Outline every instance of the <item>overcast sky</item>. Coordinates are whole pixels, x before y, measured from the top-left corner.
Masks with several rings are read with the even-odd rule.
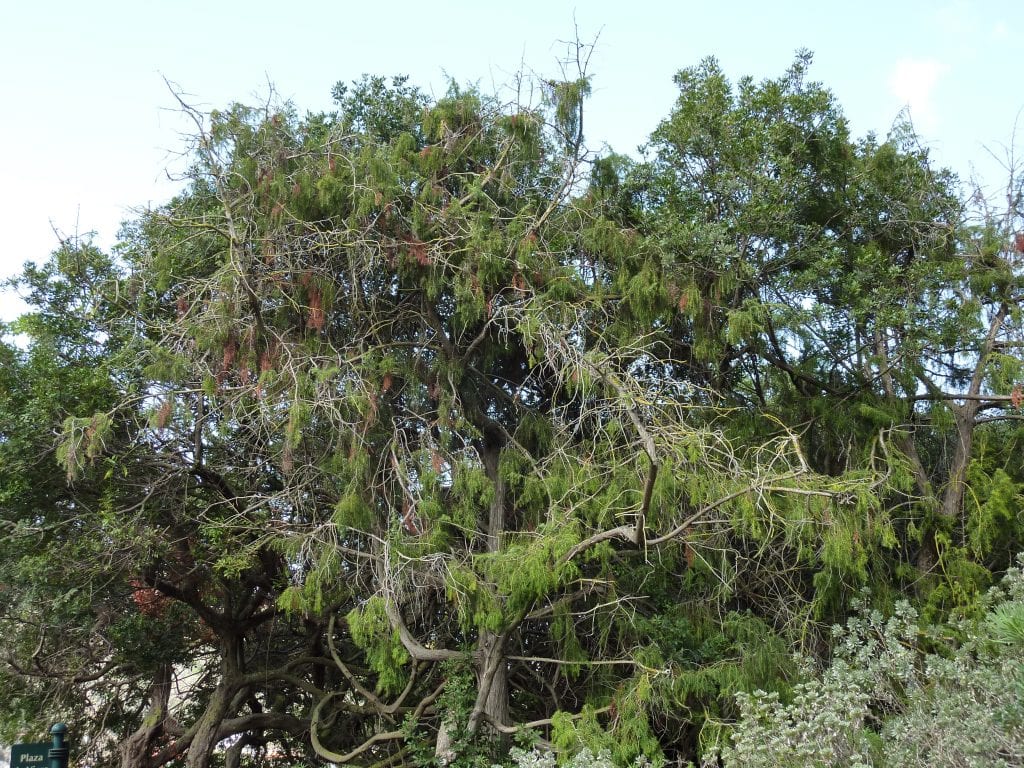
[[[446,75],[488,89],[504,84],[523,66],[551,74],[568,38],[598,39],[590,67],[594,89],[586,120],[588,144],[632,153],[670,109],[674,99],[673,73],[714,54],[732,79],[748,74],[758,78],[780,76],[800,47],[816,52],[811,76],[834,90],[858,137],[871,130],[884,135],[904,106],[937,159],[967,177],[974,165],[993,188],[1006,178],[985,147],[1001,157],[1013,139],[1015,122],[1024,103],[1019,63],[1024,23],[1024,3],[1007,1],[859,2],[689,2],[517,0],[513,2],[359,2],[170,0],[6,2],[0,8],[0,145],[6,155],[0,167],[0,277],[11,275],[27,260],[42,261],[57,244],[54,228],[65,234],[93,232],[103,248],[115,242],[118,226],[136,207],[162,203],[175,190],[166,173],[181,167],[182,132],[188,130],[164,81],[173,81],[196,103],[210,108],[265,97],[268,82],[302,111],[330,108],[330,86],[365,74],[409,74],[413,82],[436,93],[443,91]],[[0,296],[0,317],[9,319],[18,309],[10,294]]]

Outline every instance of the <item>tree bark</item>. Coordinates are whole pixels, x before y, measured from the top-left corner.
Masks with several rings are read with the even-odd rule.
[[[471,733],[476,731],[484,715],[495,723],[504,724],[508,723],[508,667],[504,657],[505,635],[482,629],[478,641],[477,675],[478,695],[468,726]],[[499,552],[503,545],[507,511],[507,489],[499,470],[501,448],[497,446],[488,446],[483,455],[485,469],[494,486],[494,496],[488,512],[486,539],[487,551],[492,553]]]
[[[951,464],[939,507],[939,513],[945,525],[952,527],[959,523],[963,516],[963,499],[966,488],[966,477],[971,458],[976,420],[984,399],[982,391],[987,364],[995,349],[998,337],[1009,311],[1007,304],[1003,303],[998,308],[990,320],[985,340],[980,350],[967,391],[962,398],[952,395],[953,400],[962,399],[961,406],[950,401],[948,405],[954,416],[956,439]],[[937,562],[937,549],[933,531],[928,533],[918,559],[918,567],[925,571],[930,570]],[[929,385],[929,390],[938,391],[934,385]]]
[[[469,722],[469,732],[476,732],[481,722],[491,722],[501,725],[507,724],[509,717],[508,692],[508,664],[505,658],[505,636],[483,630],[478,643],[480,658],[477,664],[477,673],[478,695]]]
[[[195,735],[189,747],[185,762],[186,768],[208,768],[211,756],[221,737],[220,733],[222,721],[231,714],[229,710],[233,697],[238,690],[241,674],[242,646],[241,637],[229,635],[223,640],[222,651],[223,655],[221,663],[222,675],[198,724]]]
[[[169,712],[169,703],[172,679],[172,669],[170,664],[162,664],[155,672],[150,686],[149,703],[146,714],[140,727],[119,746],[121,768],[147,768],[151,763],[152,745],[164,732]]]
[[[467,723],[467,730],[472,734],[477,732],[482,721],[502,725],[507,723],[509,714],[508,695],[508,666],[505,656],[505,635],[487,630],[479,630],[475,657],[477,689],[477,697]],[[487,513],[487,517],[483,532],[487,552],[499,552],[503,544],[507,511],[506,487],[499,470],[501,446],[487,440],[479,451],[486,473],[494,488],[494,496]],[[443,722],[439,728],[434,753],[444,765],[454,758],[451,725]]]

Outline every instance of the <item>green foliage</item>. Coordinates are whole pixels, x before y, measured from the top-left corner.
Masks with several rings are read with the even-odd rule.
[[[216,741],[281,752],[288,760],[486,766],[507,749],[510,727],[532,721],[572,767],[691,761],[720,747],[728,763],[803,765],[869,763],[911,753],[918,729],[949,755],[1014,754],[1018,713],[995,671],[1015,673],[1022,630],[1015,585],[988,592],[1023,543],[1021,437],[1013,413],[1020,403],[1019,214],[969,221],[954,177],[934,167],[909,125],[855,141],[831,91],[809,79],[810,55],[802,52],[778,79],[729,81],[712,58],[677,74],[678,102],[654,132],[644,161],[586,150],[582,110],[592,82],[584,70],[518,90],[516,100],[454,83],[437,99],[394,77],[336,86],[334,112],[302,115],[292,104],[237,105],[201,116],[186,190],[127,225],[114,259],[85,242],[69,241],[17,282],[33,310],[9,329],[26,340],[0,343],[0,625],[11,654],[0,679],[4,734],[38,725],[52,702],[89,731],[87,763],[180,761],[201,768],[217,761]],[[170,665],[190,663],[195,682],[164,721],[157,691]],[[960,746],[945,736],[972,701],[993,703]],[[865,585],[893,618],[862,609],[835,638],[823,626],[846,619]],[[790,650],[817,654],[798,677]],[[515,754],[520,764],[551,763],[536,752]]]
[[[64,434],[56,453],[57,462],[65,469],[67,479],[70,483],[79,476],[86,465],[94,462],[107,449],[107,442],[111,435],[112,421],[108,414],[98,413],[86,418],[68,417],[63,424]]]
[[[493,590],[487,582],[481,580],[474,570],[461,567],[451,567],[448,572],[446,584],[446,596],[455,605],[460,626],[467,630],[474,627],[494,632],[501,631],[505,617],[500,604]]]
[[[373,529],[374,519],[373,511],[358,491],[350,487],[334,507],[333,522],[340,528],[353,528],[360,531],[369,531]]]
[[[476,520],[480,510],[489,508],[493,500],[494,488],[483,469],[469,465],[454,468],[454,482],[451,489],[451,502],[446,511],[451,523],[459,530],[463,532],[471,531],[476,526]]]
[[[407,739],[412,745],[414,764],[427,768],[443,765],[454,766],[458,768],[490,768],[502,752],[500,745],[485,738],[478,732],[469,729],[469,720],[476,695],[476,683],[472,668],[463,662],[445,662],[442,667],[445,681],[443,693],[438,697],[438,708],[444,713],[442,722],[450,741],[450,746],[446,754],[440,755],[435,754],[429,739],[417,728],[417,722],[407,721],[403,728],[408,734]]]
[[[480,569],[495,586],[498,594],[502,597],[508,616],[515,616],[538,602],[543,596],[555,593],[573,581],[580,574],[577,565],[563,557],[579,540],[578,530],[571,520],[558,524],[544,524],[537,529],[535,536],[529,535],[524,542],[513,542],[504,547],[503,552],[483,555],[478,558]]]
[[[1024,647],[1024,605],[1018,602],[1009,602],[998,605],[985,616],[985,630],[987,635],[997,642],[1018,648]]]
[[[940,621],[950,615],[974,614],[978,609],[980,598],[991,584],[992,574],[985,568],[973,560],[966,548],[949,545],[948,537],[936,533],[936,539],[939,544],[939,553],[941,570],[936,584],[930,591],[922,609],[925,618],[932,621]]]
[[[1021,540],[1023,533],[1019,512],[1024,501],[1020,486],[1004,468],[996,467],[989,475],[983,458],[979,457],[972,461],[967,473],[970,486],[970,495],[965,502],[966,514],[965,528],[971,553],[977,560],[984,562],[990,557],[995,549],[1010,546]]]
[[[353,640],[366,654],[367,662],[377,677],[377,691],[384,693],[396,693],[405,685],[408,665],[410,658],[402,644],[397,631],[392,626],[387,614],[386,607],[382,598],[375,596],[347,614],[346,619]]]
[[[608,725],[601,724],[597,710],[587,705],[575,716],[565,712],[557,712],[552,719],[552,743],[566,762],[595,749],[608,752],[616,765],[627,765],[639,762],[660,764],[662,757],[660,745],[652,729],[649,717],[649,704],[652,691],[650,679],[645,675],[640,675],[618,689],[612,699]]]

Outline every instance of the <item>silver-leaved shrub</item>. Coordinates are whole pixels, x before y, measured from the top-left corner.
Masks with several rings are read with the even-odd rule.
[[[816,670],[805,660],[807,679],[795,687],[792,699],[783,703],[775,693],[739,694],[740,717],[728,746],[704,757],[707,767],[722,762],[726,768],[1007,768],[1024,765],[1024,573],[1016,567],[986,596],[982,621],[962,621],[930,632],[931,648],[946,646],[941,652],[925,653],[916,614],[908,604],[900,603],[889,618],[864,606],[843,628],[836,628],[838,644],[834,659],[826,669]]]
[[[530,750],[514,748],[510,752],[513,768],[556,768],[557,763],[554,752],[537,748]],[[571,756],[560,768],[618,768],[612,759],[609,749],[600,750],[596,754],[585,748]],[[651,768],[651,762],[641,755],[635,759],[628,768]],[[503,768],[496,765],[491,768]]]

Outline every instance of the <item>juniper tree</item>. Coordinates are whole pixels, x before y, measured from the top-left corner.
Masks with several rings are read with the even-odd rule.
[[[814,474],[786,429],[741,450],[727,440],[707,381],[685,374],[665,332],[681,311],[657,243],[604,213],[606,194],[583,185],[590,168],[582,132],[586,76],[573,79],[542,83],[537,104],[509,103],[455,86],[434,102],[401,81],[368,80],[336,91],[338,111],[299,119],[290,109],[235,107],[196,118],[195,164],[190,188],[170,204],[139,219],[122,250],[131,272],[121,288],[132,300],[147,347],[144,384],[122,406],[97,417],[114,432],[69,430],[61,453],[68,473],[89,472],[92,457],[111,453],[130,466],[145,497],[122,513],[161,535],[137,576],[143,587],[190,609],[201,625],[211,666],[189,726],[143,724],[132,742],[134,764],[155,764],[183,753],[189,766],[203,766],[224,735],[241,732],[252,743],[286,736],[307,723],[313,751],[335,763],[399,757],[410,734],[430,734],[438,757],[449,759],[485,731],[499,736],[529,725],[570,743],[604,711],[620,759],[661,749],[649,723],[654,700],[697,690],[692,674],[674,688],[675,670],[659,650],[643,650],[645,584],[667,596],[672,573],[693,571],[694,603],[730,583],[729,529],[739,525],[749,561],[811,509],[816,515],[870,487]],[[752,655],[763,676],[778,662]]]
[[[899,562],[920,550],[903,510],[922,531],[929,488],[953,488],[957,472],[931,451],[928,402],[975,403],[955,386],[965,364],[982,373],[978,416],[1010,401],[993,375],[1014,314],[1000,311],[1013,289],[956,308],[947,299],[1013,281],[1005,231],[964,229],[950,179],[935,173],[911,142],[853,142],[831,94],[805,79],[808,60],[800,57],[784,78],[732,87],[712,62],[679,74],[679,104],[653,136],[651,163],[592,154],[584,141],[583,105],[591,84],[583,68],[560,81],[524,81],[508,99],[457,86],[432,99],[400,79],[371,78],[336,88],[334,112],[301,116],[290,105],[236,106],[206,114],[181,104],[196,123],[191,168],[183,193],[127,225],[115,261],[102,259],[103,280],[76,282],[75,300],[104,322],[100,329],[65,327],[59,337],[80,356],[65,367],[43,329],[62,323],[61,297],[40,292],[31,349],[46,376],[68,384],[78,406],[21,395],[2,407],[5,452],[21,457],[28,433],[7,416],[27,402],[64,433],[57,447],[35,434],[31,450],[61,464],[67,480],[43,486],[75,509],[76,530],[50,529],[63,542],[83,533],[84,556],[50,592],[62,596],[74,573],[88,572],[94,590],[79,599],[68,642],[97,680],[72,715],[114,707],[90,737],[95,759],[130,766],[209,765],[219,743],[229,766],[274,749],[295,763],[390,764],[483,759],[523,728],[563,751],[608,749],[616,761],[693,757],[735,713],[733,693],[758,687],[786,693],[790,642],[819,651],[828,638],[820,619],[841,615],[861,583],[892,584],[915,575]],[[1017,481],[988,462],[971,465],[971,482],[1001,507],[956,534],[1005,551],[1015,535],[1004,513]],[[17,625],[9,612],[13,675],[34,659],[31,599]],[[24,526],[34,501],[23,487],[10,486],[9,520]],[[4,574],[30,573],[31,553],[12,543]],[[978,345],[980,316],[1000,321],[989,349]],[[76,275],[71,250],[58,261],[51,279]],[[982,277],[984,253],[1004,282]],[[73,388],[85,369],[93,391]],[[916,389],[927,378],[946,394]]]

